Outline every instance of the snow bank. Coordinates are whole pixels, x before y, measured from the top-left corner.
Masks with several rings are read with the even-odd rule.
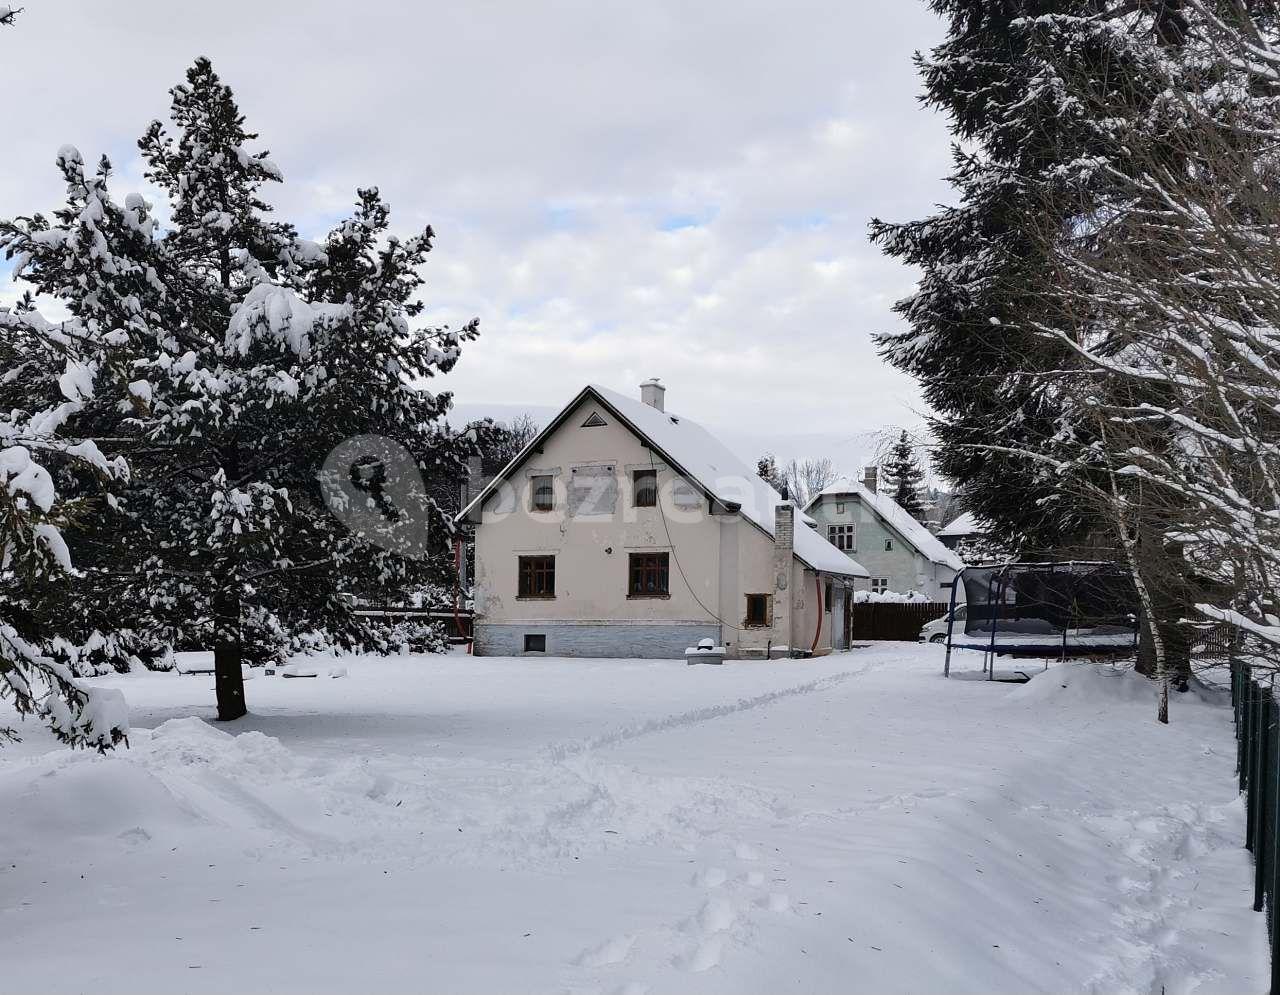
[[[103,757],[88,751],[57,750],[23,765],[0,769],[0,811],[6,812],[6,840],[17,853],[53,855],[72,845],[82,854],[93,854],[96,845],[113,850],[121,839],[187,846],[229,832],[236,845],[254,847],[288,845],[324,850],[333,843],[326,831],[341,821],[374,822],[377,816],[369,811],[387,791],[387,779],[370,774],[362,760],[347,758],[329,761],[304,760],[274,737],[253,730],[232,735],[195,716],[166,721],[153,730],[133,730],[131,744]]]
[[[5,959],[7,990],[111,994],[143,990],[225,992],[225,963],[235,962],[241,990],[315,994],[333,991],[843,991],[853,976],[864,991],[1262,991],[1268,970],[1265,918],[1250,911],[1252,877],[1236,786],[1230,709],[1175,695],[1171,726],[1154,722],[1154,686],[1126,669],[1088,664],[1056,665],[1024,687],[939,680],[937,647],[894,644],[810,661],[690,668],[678,661],[463,658],[346,659],[348,681],[255,680],[251,715],[227,727],[170,715],[211,708],[211,680],[149,673],[102,677],[98,687],[126,687],[136,720],[156,727],[131,734],[132,747],[104,757],[78,750],[23,757],[0,751],[0,811],[6,814],[2,876],[13,956]]]
[[[87,838],[111,840],[129,832],[150,838],[159,826],[178,831],[196,825],[201,818],[168,789],[159,776],[124,755],[102,757],[82,751],[66,752],[46,762],[0,772],[0,810],[5,813],[5,838],[11,849],[34,843],[83,846]]]
[[[1047,703],[1065,707],[1100,706],[1135,703],[1154,703],[1157,688],[1155,682],[1139,674],[1130,666],[1116,666],[1083,662],[1075,662],[1052,666],[1047,670],[1034,674],[1029,682],[1018,687],[1009,694],[1007,701],[1024,704]],[[1179,704],[1204,703],[1209,696],[1193,693],[1179,696]]]

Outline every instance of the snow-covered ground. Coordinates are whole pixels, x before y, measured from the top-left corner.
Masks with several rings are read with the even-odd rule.
[[[213,713],[210,677],[146,673],[97,681],[124,690],[132,710],[131,748],[107,757],[58,750],[28,723],[26,743],[0,750],[0,990],[16,992],[591,992],[1265,991],[1268,957],[1262,916],[1250,912],[1252,867],[1243,848],[1229,708],[1208,694],[1177,695],[1170,727],[1157,726],[1148,683],[1105,666],[1058,666],[1024,686],[940,678],[941,647],[885,643],[816,661],[686,667],[682,662],[470,659],[446,656],[345,661],[346,679],[256,678],[246,687],[253,716],[224,729],[202,721]]]

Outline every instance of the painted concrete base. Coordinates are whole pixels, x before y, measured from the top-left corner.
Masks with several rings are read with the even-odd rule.
[[[474,654],[488,656],[544,656],[675,659],[683,659],[686,649],[697,644],[700,639],[709,638],[719,643],[721,635],[720,627],[713,623],[680,623],[634,624],[602,623],[573,624],[559,623],[477,623],[474,630]],[[525,654],[525,635],[544,635],[546,639],[545,653]]]

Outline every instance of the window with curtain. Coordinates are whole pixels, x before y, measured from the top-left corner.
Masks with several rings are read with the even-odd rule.
[[[629,577],[628,596],[633,597],[661,597],[669,594],[669,554],[664,552],[632,553],[629,559]]]

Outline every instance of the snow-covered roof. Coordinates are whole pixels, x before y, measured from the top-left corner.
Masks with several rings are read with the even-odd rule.
[[[909,514],[887,494],[873,493],[861,482],[847,478],[842,478],[833,485],[825,489],[812,499],[806,507],[806,511],[825,497],[856,496],[864,506],[869,507],[885,522],[897,532],[921,554],[931,561],[958,571],[964,569],[964,563],[954,552],[946,548],[928,529]]]
[[[946,525],[937,535],[949,537],[955,536],[960,537],[982,533],[987,530],[980,525],[976,516],[970,512],[965,512]]]
[[[774,510],[785,499],[750,467],[699,424],[677,414],[663,411],[605,387],[593,384],[583,389],[513,461],[484,490],[458,518],[466,517],[473,509],[478,509],[497,485],[523,462],[527,454],[540,445],[590,393],[641,437],[649,442],[665,462],[723,505],[733,508],[772,537],[774,533]],[[794,533],[794,554],[814,570],[854,577],[870,577],[866,569],[837,548],[811,526],[814,520],[797,509]]]

